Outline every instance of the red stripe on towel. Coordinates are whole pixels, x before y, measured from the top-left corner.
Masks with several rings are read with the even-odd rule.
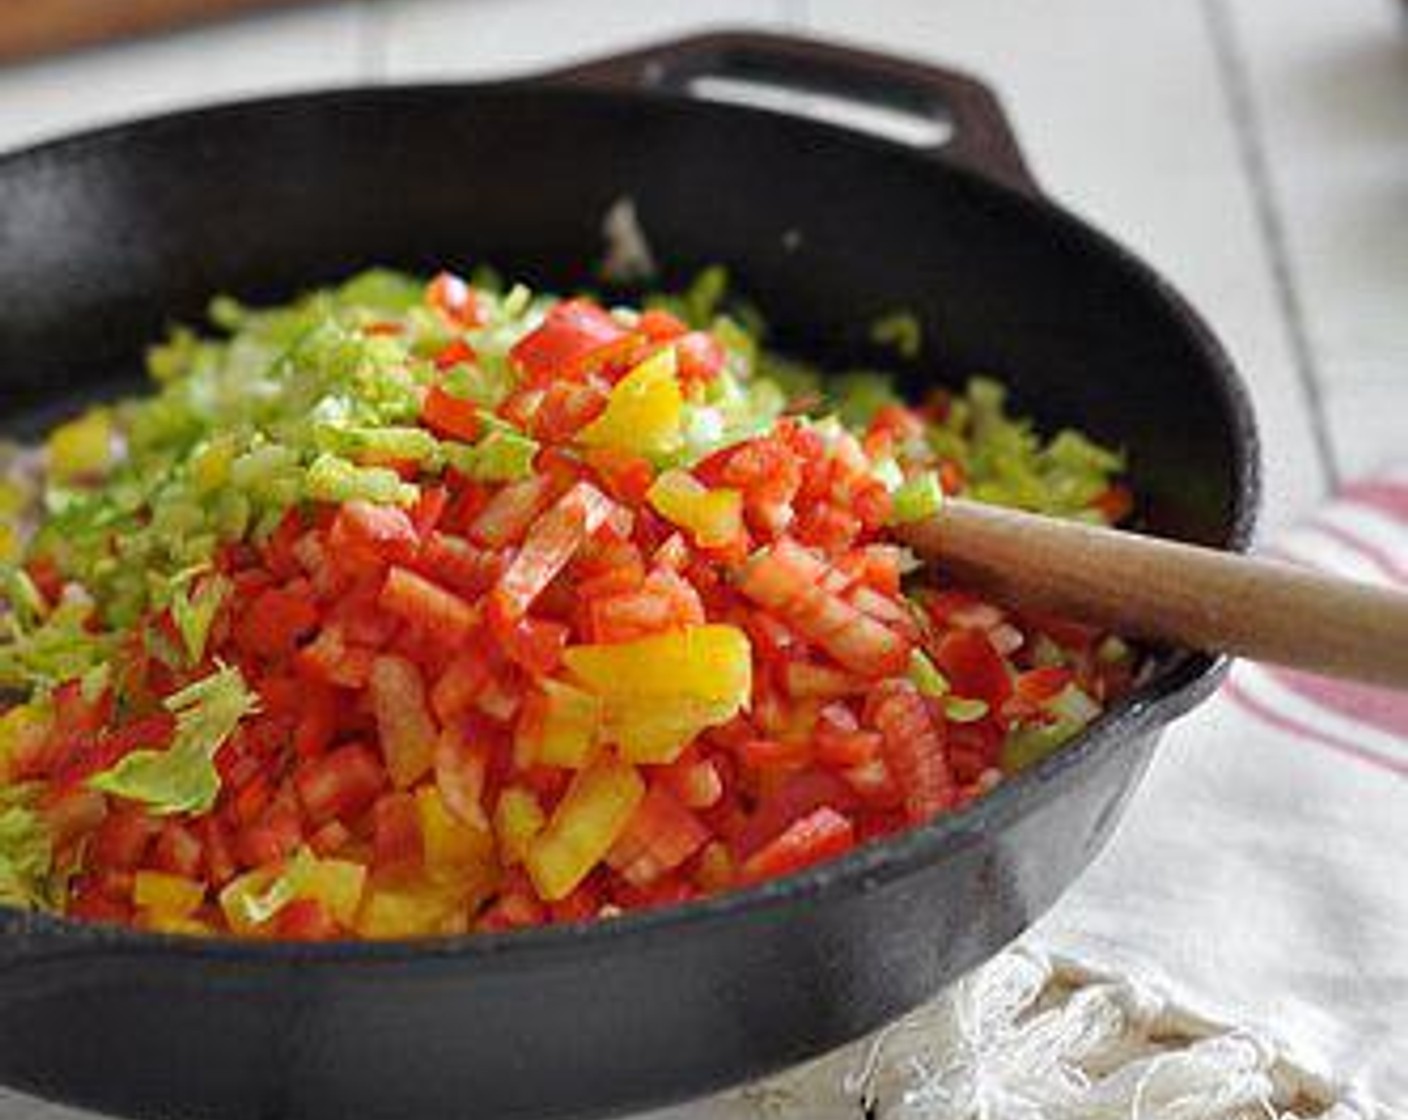
[[[1295,670],[1263,666],[1266,671],[1288,690],[1316,705],[1343,717],[1392,735],[1403,737],[1408,743],[1408,694],[1347,681],[1325,678]]]
[[[1382,479],[1369,479],[1348,484],[1338,493],[1340,497],[1374,509],[1404,523],[1408,523],[1408,484]]]
[[[1340,525],[1316,518],[1309,523],[1310,528],[1364,557],[1388,578],[1396,583],[1408,585],[1408,571],[1394,555],[1375,543]]]
[[[1230,681],[1223,687],[1223,692],[1247,711],[1269,724],[1293,736],[1320,744],[1357,760],[1408,778],[1408,763],[1365,748],[1339,736],[1307,724],[1276,709],[1256,698],[1234,682]]]

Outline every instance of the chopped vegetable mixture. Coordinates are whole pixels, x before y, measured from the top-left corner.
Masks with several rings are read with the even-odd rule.
[[[167,932],[295,939],[412,937],[597,919],[768,880],[957,809],[1057,747],[1129,687],[1135,655],[1120,639],[1060,620],[1011,613],[918,568],[891,529],[932,513],[949,493],[1111,523],[1129,510],[1117,455],[1068,430],[1046,441],[1006,413],[1001,386],[983,379],[908,407],[873,373],[830,379],[762,349],[755,320],[722,313],[723,273],[711,269],[685,294],[616,308],[441,274],[428,283],[381,270],[270,310],[216,299],[210,336],[179,329],[149,353],[154,394],[94,409],[54,430],[41,452],[5,451],[0,497],[0,902]],[[912,356],[920,343],[916,322],[891,315],[874,333]]]

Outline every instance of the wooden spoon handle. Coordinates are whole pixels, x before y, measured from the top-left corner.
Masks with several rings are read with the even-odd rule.
[[[153,30],[185,22],[204,21],[253,8],[297,2],[293,0],[3,0],[0,16],[0,62]]]
[[[1408,594],[1321,575],[1298,566],[952,499],[933,517],[906,527],[901,535],[923,556],[998,599],[1097,624],[1123,634],[1246,657],[1399,688],[1408,688]]]

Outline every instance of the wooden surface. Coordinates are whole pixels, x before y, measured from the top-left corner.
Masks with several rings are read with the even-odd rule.
[[[1283,561],[1235,555],[1151,537],[951,499],[935,516],[904,528],[901,535],[918,552],[961,583],[986,591],[995,599],[1099,625],[1125,635],[1408,690],[1408,593],[1323,575]]]
[[[0,12],[0,61],[20,59],[196,22],[212,20],[259,8],[303,0],[7,0]]]

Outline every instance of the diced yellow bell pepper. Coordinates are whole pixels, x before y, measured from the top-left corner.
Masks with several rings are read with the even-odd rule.
[[[143,870],[135,874],[133,882],[133,900],[136,906],[158,919],[175,919],[188,918],[202,905],[205,895],[205,884],[182,876],[159,871]]]
[[[198,492],[208,494],[221,489],[229,482],[235,452],[234,443],[229,437],[223,436],[212,440],[192,457],[190,467],[192,480]]]
[[[738,539],[743,527],[742,514],[742,496],[738,491],[727,489],[710,490],[686,471],[671,469],[661,473],[647,492],[647,500],[667,520],[690,533],[701,547],[716,547],[726,545]]]
[[[111,413],[105,408],[94,408],[77,418],[59,426],[51,432],[46,442],[47,466],[50,477],[61,483],[100,477],[105,474],[112,461],[112,442],[113,430]]]
[[[19,515],[30,506],[33,489],[13,481],[0,480],[0,563],[12,563],[18,561],[22,552],[22,542],[17,522]]]
[[[241,936],[258,936],[266,931],[267,915],[260,909],[259,900],[263,900],[282,874],[282,868],[274,865],[251,870],[230,881],[220,892],[218,901],[226,920],[232,931]]]
[[[0,516],[10,517],[26,509],[30,502],[30,487],[22,486],[17,481],[0,479]]]
[[[33,755],[40,748],[52,729],[53,723],[52,710],[46,705],[35,702],[28,702],[11,708],[0,715],[0,780],[8,780],[14,759]]]
[[[733,858],[726,844],[716,841],[708,844],[700,854],[697,865],[696,880],[701,888],[708,891],[718,891],[726,888],[733,883],[736,873]]]
[[[143,928],[160,933],[190,936],[210,936],[215,932],[208,923],[190,916],[168,916],[149,911],[142,913],[140,923]]]
[[[534,760],[540,764],[578,769],[587,765],[595,752],[602,718],[602,703],[594,694],[554,680],[543,680],[540,685],[546,695],[544,716],[533,754]]]
[[[468,924],[468,905],[463,895],[452,887],[422,879],[412,881],[369,885],[355,927],[361,937],[371,939],[392,939],[464,932]]]
[[[285,865],[256,868],[231,881],[220,893],[218,901],[232,930],[246,937],[269,933],[272,918],[285,906],[296,899],[307,899],[319,901],[339,924],[351,928],[356,920],[366,883],[366,869],[361,864],[347,860],[317,858],[310,850],[303,848]]]
[[[462,820],[450,810],[437,788],[428,785],[416,791],[416,802],[422,837],[426,875],[432,882],[452,887],[468,902],[486,897],[498,883],[498,872],[493,835],[485,828],[478,828]]]
[[[610,448],[648,456],[665,454],[678,449],[682,442],[683,396],[676,376],[677,368],[674,347],[666,347],[634,368],[613,387],[604,412],[579,432],[579,440],[588,446]]]
[[[318,900],[340,925],[351,928],[356,919],[366,882],[366,867],[348,860],[309,858],[302,866],[293,869],[292,898]]]
[[[535,795],[529,790],[518,787],[509,787],[501,793],[494,814],[494,832],[498,839],[500,859],[508,867],[522,862],[532,841],[542,830],[547,820]]]
[[[623,759],[631,763],[671,763],[689,742],[704,729],[727,721],[750,703],[752,684],[751,649],[745,632],[731,625],[713,624],[684,628],[630,642],[570,647],[564,653],[565,666],[604,702],[606,740],[617,745]]]
[[[546,827],[529,845],[524,864],[540,896],[552,902],[568,896],[604,857],[624,829],[645,793],[645,783],[632,765],[608,757],[577,773]]]

